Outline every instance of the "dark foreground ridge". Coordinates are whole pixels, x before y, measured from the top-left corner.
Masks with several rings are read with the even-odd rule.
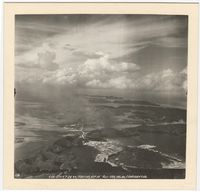
[[[101,173],[99,174],[110,173],[122,173],[126,171],[119,167],[112,167],[110,164],[102,162],[103,163],[95,162],[95,158],[98,153],[98,151],[94,148],[83,144],[83,139],[75,135],[73,136],[68,136],[60,139],[54,142],[54,144],[45,149],[41,151],[33,157],[24,160],[20,160],[15,163],[15,177],[18,178],[29,178],[27,177],[37,178],[44,175],[47,179],[50,174],[59,175],[67,175],[84,174],[82,175],[94,174]]]
[[[147,154],[144,150],[140,149],[132,148],[126,148],[122,151],[108,157],[111,162],[115,162],[116,158],[120,158],[121,161],[128,161],[126,168],[122,168],[119,163],[119,165],[113,166],[106,161],[100,162],[95,162],[95,159],[99,151],[93,147],[84,144],[84,140],[76,135],[71,135],[60,139],[56,141],[50,146],[40,151],[33,157],[22,160],[17,161],[15,164],[15,178],[38,178],[36,179],[45,178],[79,178],[83,179],[90,178],[95,178],[108,179],[117,178],[121,179],[125,178],[129,179],[144,178],[149,178],[147,179],[156,178],[160,179],[167,178],[185,178],[185,169],[162,169],[161,166],[157,165],[156,160],[163,160],[163,162],[168,162],[163,158],[158,158],[161,157],[158,153],[156,155],[148,150],[148,156],[150,160],[145,161],[143,155]],[[132,163],[136,164],[138,168],[128,167]],[[151,167],[156,168],[151,170]],[[148,162],[153,161],[150,163]]]

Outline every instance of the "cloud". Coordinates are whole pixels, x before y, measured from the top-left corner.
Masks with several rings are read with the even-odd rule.
[[[187,93],[187,68],[185,67],[180,73],[183,79],[183,82],[182,87]]]
[[[99,79],[95,79],[86,83],[86,86],[96,88],[107,88],[124,89],[130,89],[128,88],[132,87],[132,82],[133,82],[130,78],[129,80],[126,76],[123,76],[119,77],[113,78],[107,81],[103,82],[100,80]]]
[[[16,66],[24,68],[35,68],[52,71],[53,70],[57,70],[59,67],[58,63],[56,61],[56,51],[54,51],[51,44],[49,43],[43,43],[42,46],[38,47],[34,50],[27,52],[21,55],[16,56],[16,58],[15,62]],[[29,73],[31,72],[30,70]]]
[[[132,88],[133,86],[133,80],[128,78],[125,76],[120,76],[122,77],[113,78],[115,79],[110,79],[108,83],[111,88],[124,89]]]
[[[78,76],[76,72],[71,68],[61,68],[63,69],[58,69],[54,71],[48,71],[44,73],[43,72],[42,82],[43,84],[66,85],[72,85],[72,86],[76,84],[78,81]]]
[[[170,69],[166,69],[164,70],[156,73],[152,73],[148,74],[142,78],[138,81],[137,82],[137,88],[140,89],[150,90],[159,91],[174,91],[185,90],[186,92],[187,77],[187,73],[185,73],[186,69],[183,70],[179,72],[175,72]]]
[[[56,52],[51,51],[47,48],[42,49],[44,50],[38,53],[37,64],[29,64],[29,67],[38,68],[35,66],[40,66],[40,75],[33,75],[29,70],[30,79],[34,81],[40,79],[43,84],[54,84],[61,85],[78,86],[93,88],[100,88],[123,89],[141,90],[160,91],[182,91],[187,89],[187,72],[186,68],[182,69],[180,72],[176,72],[169,68],[156,72],[144,74],[141,73],[143,68],[140,68],[140,66],[134,63],[122,62],[118,62],[111,59],[110,58],[109,54],[99,51],[92,53],[98,56],[97,58],[88,58],[85,62],[81,63],[76,67],[71,64],[66,65],[62,67],[58,66],[55,61],[56,57]],[[28,77],[27,74],[22,73],[26,77],[26,81]]]
[[[184,74],[187,75],[187,68],[185,67],[180,73],[184,75]]]
[[[99,58],[88,59],[76,68],[74,68],[70,65],[65,66],[64,68],[60,68],[54,71],[51,71],[44,73],[42,83],[50,83],[74,85],[79,85],[85,87],[85,86],[95,88],[110,88],[125,89],[131,87],[133,74],[140,70],[139,66],[133,63],[129,63],[123,62],[119,63],[111,61],[108,54],[99,51],[95,53]]]
[[[168,36],[170,37],[166,36],[168,37],[163,37],[155,39],[152,43],[156,45],[163,46],[161,47],[177,48],[186,48],[187,46],[187,38],[179,37],[172,37]]]
[[[133,77],[136,72],[140,70],[140,68],[137,64],[133,63],[120,62],[120,63],[112,61],[109,57],[109,54],[99,51],[95,53],[101,57],[98,58],[88,59],[82,64],[78,67],[77,72],[78,77],[79,75],[79,80],[80,80],[85,83],[85,85],[89,87],[104,88],[114,88],[125,89],[130,87],[131,81],[128,76]]]
[[[133,63],[121,62],[120,63],[111,61],[108,54],[106,54],[102,52],[96,52],[96,54],[100,56],[100,58],[92,59],[87,59],[84,64],[79,67],[80,73],[82,75],[87,75],[101,73],[109,73],[116,72],[114,73],[125,72],[134,72],[140,70],[140,67],[137,65]]]
[[[182,85],[182,87],[187,93],[187,80],[185,80]]]
[[[57,63],[55,62],[54,61],[56,57],[56,53],[54,52],[48,51],[44,51],[46,52],[39,52],[38,55],[38,59],[37,61],[39,66],[44,69],[51,70],[55,70],[59,68],[57,67],[59,67]]]

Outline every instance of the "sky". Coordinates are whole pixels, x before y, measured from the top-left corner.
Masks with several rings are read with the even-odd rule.
[[[175,94],[179,97],[185,97],[187,88],[187,42],[188,20],[187,16],[159,15],[16,15],[15,20],[15,85],[33,92],[40,86],[40,90],[50,87],[55,87],[58,89],[76,89],[101,90],[106,92],[114,90],[126,92],[152,92],[158,95],[168,94]]]

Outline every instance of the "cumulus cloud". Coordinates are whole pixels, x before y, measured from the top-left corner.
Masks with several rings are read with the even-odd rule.
[[[16,60],[15,62],[16,66],[24,68],[35,68],[42,69],[48,71],[50,71],[57,70],[59,67],[57,60],[56,61],[57,53],[53,47],[51,46],[54,46],[50,43],[43,43],[42,46],[38,47],[35,49],[31,51],[18,56],[16,56]],[[34,71],[33,76],[35,72],[36,71]]]
[[[122,77],[113,78],[115,79],[110,79],[109,82],[110,87],[113,87],[119,89],[123,89],[132,88],[133,84],[133,80],[128,78],[125,76],[120,76]]]
[[[182,85],[182,87],[187,93],[187,80],[185,80]]]
[[[47,72],[43,75],[42,83],[49,84],[57,84],[59,85],[68,84],[72,85],[73,84],[77,81],[77,74],[75,73],[74,72],[71,68],[65,69],[67,68],[62,68],[64,69],[59,69],[55,71],[51,71]]]
[[[174,91],[187,90],[187,72],[186,68],[178,72],[176,72],[169,68],[155,72],[149,73],[142,73],[146,68],[141,68],[138,64],[127,62],[118,62],[112,59],[109,54],[101,51],[93,52],[96,57],[89,57],[85,61],[78,64],[79,65],[74,65],[74,63],[67,63],[62,65],[58,65],[56,58],[57,52],[53,51],[49,46],[42,45],[44,46],[37,50],[37,56],[34,58],[35,62],[31,62],[25,65],[21,64],[22,69],[18,69],[18,73],[17,78],[20,80],[32,81],[36,81],[40,80],[44,84],[52,84],[63,85],[63,84],[75,86],[78,85],[83,87],[94,88],[105,88],[141,90],[164,91]],[[35,69],[34,73],[30,68]]]
[[[132,83],[133,81],[125,76],[123,76],[119,77],[113,78],[104,82],[98,79],[95,79],[90,81],[86,83],[86,86],[98,88],[108,88],[123,89],[127,89],[132,87]]]
[[[91,59],[87,59],[84,64],[80,65],[79,69],[81,75],[90,75],[91,73],[96,74],[100,72],[105,72],[109,73],[116,72],[134,72],[140,69],[141,68],[137,65],[133,63],[121,62],[122,63],[112,62],[110,59],[108,54],[105,54],[101,52],[99,52],[95,53],[101,56],[98,58]]]
[[[95,88],[105,88],[124,89],[141,90],[164,91],[178,91],[187,89],[187,71],[185,67],[181,72],[176,72],[169,68],[156,72],[149,73],[145,75],[141,75],[140,71],[141,69],[138,65],[134,63],[120,62],[116,62],[110,59],[109,55],[101,51],[94,53],[100,57],[96,58],[91,58],[87,59],[84,63],[81,63],[78,67],[74,68],[70,65],[63,68],[59,68],[55,70],[50,70],[43,75],[42,83],[46,83],[76,85],[80,85],[84,87]],[[51,60],[55,58],[52,54]],[[47,55],[43,55],[45,59]],[[42,63],[39,64],[42,65]]]
[[[124,62],[115,62],[111,60],[108,54],[99,51],[95,53],[99,58],[90,58],[88,59],[77,67],[73,67],[72,65],[66,65],[65,67],[59,68],[55,70],[47,71],[44,73],[42,82],[47,83],[77,85],[85,86],[93,88],[111,88],[124,89],[133,87],[133,81],[134,75],[141,69],[137,64]]]
[[[55,70],[59,68],[57,67],[59,67],[57,63],[55,62],[54,61],[56,57],[56,53],[51,51],[47,51],[43,52],[39,52],[38,55],[38,64],[41,68],[49,70]]]
[[[107,88],[124,89],[141,90],[160,91],[164,92],[175,91],[187,91],[187,74],[184,72],[185,68],[183,71],[179,72],[174,72],[173,70],[169,69],[168,69],[161,70],[163,71],[147,74],[143,76],[139,74],[140,75],[131,76],[121,73],[121,76],[112,76],[108,79],[103,81],[101,78],[92,79],[86,83],[86,86],[90,87],[101,88]]]
[[[183,79],[183,82],[182,87],[186,92],[187,90],[187,68],[185,68],[180,72]]]
[[[98,58],[88,59],[82,64],[78,67],[77,74],[82,81],[85,81],[85,85],[89,87],[104,88],[115,88],[122,89],[129,88],[131,83],[131,79],[130,78],[126,76],[130,76],[133,77],[134,73],[140,70],[140,68],[137,64],[133,63],[121,62],[120,63],[112,61],[109,56],[110,55],[99,51],[95,53],[101,57]]]
[[[145,76],[139,81],[137,81],[137,88],[139,89],[143,89],[161,91],[176,91],[181,89],[185,90],[188,88],[186,87],[187,81],[187,76],[186,69],[185,69],[180,72],[175,72],[170,69],[166,69],[164,70],[156,73],[152,73],[148,74]]]

